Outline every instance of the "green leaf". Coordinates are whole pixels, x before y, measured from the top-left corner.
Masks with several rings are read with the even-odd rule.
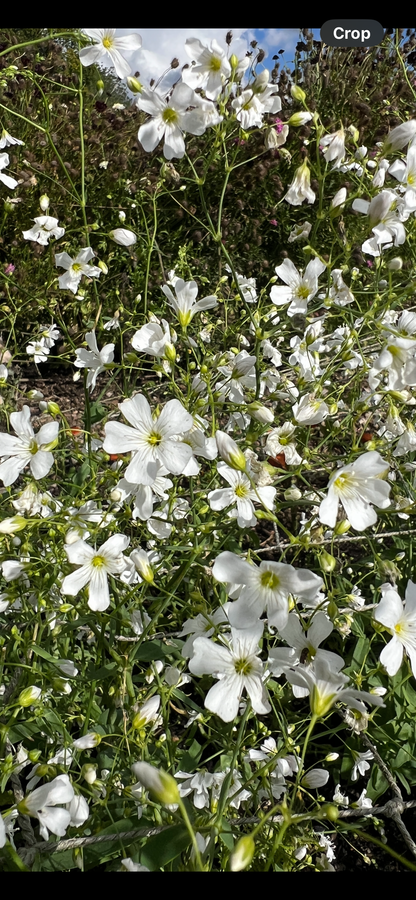
[[[89,666],[86,673],[88,679],[96,681],[101,681],[106,679],[112,676],[117,669],[117,662],[110,662],[96,669],[91,666]]]
[[[107,415],[107,411],[100,401],[96,401],[91,403],[90,410],[90,420],[92,424],[94,424],[100,421]]]
[[[176,825],[150,838],[147,842],[141,854],[141,863],[147,866],[151,871],[155,871],[161,868],[179,856],[191,843],[191,839],[187,830],[184,825]]]
[[[131,659],[136,659],[142,661],[162,660],[168,653],[167,648],[158,640],[154,640],[152,641],[148,641],[138,646],[132,654]]]

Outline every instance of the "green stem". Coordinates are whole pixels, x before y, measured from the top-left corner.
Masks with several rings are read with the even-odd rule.
[[[196,862],[198,870],[203,872],[204,868],[196,838],[196,836],[189,818],[184,804],[182,798],[179,798],[178,804],[187,829],[190,835],[192,842],[194,850]]]

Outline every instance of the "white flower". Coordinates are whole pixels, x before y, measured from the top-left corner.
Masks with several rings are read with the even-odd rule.
[[[122,52],[129,52],[140,49],[142,45],[142,38],[137,33],[122,37],[115,37],[116,29],[83,29],[83,32],[94,41],[94,45],[80,50],[79,55],[82,65],[89,66],[108,54],[119,78],[124,78],[131,74],[131,66],[122,55]]]
[[[242,386],[254,391],[256,386],[256,375],[255,370],[256,360],[256,356],[250,356],[246,350],[243,350],[235,356],[231,355],[229,364],[224,366],[218,366],[218,371],[225,376],[225,381],[215,383],[215,389],[220,392],[220,401],[223,402],[227,396],[231,403],[238,404],[245,402],[245,398]]]
[[[318,290],[318,278],[326,270],[326,265],[316,257],[307,265],[304,275],[300,274],[294,265],[289,259],[285,259],[283,263],[275,268],[276,273],[282,281],[284,281],[287,287],[273,285],[270,295],[271,300],[277,307],[291,303],[287,311],[289,316],[300,314],[306,315],[308,301],[314,297]]]
[[[329,409],[325,401],[315,399],[313,394],[309,394],[303,396],[299,402],[295,403],[292,407],[294,417],[299,424],[307,426],[310,426],[321,423],[329,415]]]
[[[210,637],[219,626],[223,624],[228,624],[228,619],[227,612],[229,608],[229,604],[227,603],[220,607],[213,613],[208,614],[200,613],[194,618],[186,620],[179,635],[181,637],[189,635],[182,648],[181,655],[185,658],[192,656],[194,640],[199,636]]]
[[[254,82],[245,89],[241,93],[231,104],[236,113],[236,118],[240,123],[242,128],[246,130],[251,127],[261,127],[264,113],[278,113],[281,109],[281,100],[276,91],[276,85],[269,83],[269,71],[266,69],[254,78]]]
[[[380,661],[390,676],[396,675],[402,663],[404,650],[409,657],[413,674],[416,678],[416,584],[409,580],[406,590],[404,604],[397,592],[390,584],[381,586],[382,598],[374,612],[374,618],[385,626],[392,635],[392,640],[385,646],[380,655]]]
[[[101,735],[95,732],[89,732],[83,736],[73,741],[72,745],[75,749],[80,750],[91,749],[96,747],[101,741]]]
[[[118,422],[108,422],[105,427],[106,437],[102,448],[109,453],[118,453],[132,452],[132,458],[124,477],[132,484],[151,485],[155,479],[160,465],[164,465],[168,473],[182,474],[193,454],[192,447],[178,439],[178,435],[189,430],[193,424],[193,419],[178,400],[172,400],[167,403],[157,419],[153,420],[149,404],[143,395],[138,394],[133,398],[118,405],[133,428]]]
[[[174,309],[178,317],[180,324],[185,329],[195,315],[195,314],[203,310],[213,308],[217,306],[217,297],[213,295],[208,296],[200,300],[196,301],[198,291],[198,287],[195,281],[190,281],[185,283],[182,279],[178,278],[175,283],[174,289],[176,298],[168,285],[163,285],[162,289],[168,300],[169,305]]]
[[[200,88],[204,89],[206,97],[210,100],[216,100],[221,91],[223,83],[231,76],[231,67],[225,51],[221,48],[215,39],[211,41],[211,49],[203,45],[198,38],[188,38],[185,42],[185,49],[188,55],[196,64],[182,70],[182,81],[192,89]]]
[[[174,777],[178,779],[185,779],[179,786],[179,792],[181,797],[186,797],[193,792],[192,802],[197,809],[209,808],[209,804],[210,800],[208,790],[212,787],[214,780],[214,774],[205,771],[201,771],[194,774],[178,771]]]
[[[276,492],[275,488],[269,486],[263,487],[258,487],[256,491],[252,488],[249,478],[242,472],[229,467],[223,463],[219,463],[217,467],[219,474],[230,484],[230,488],[213,490],[208,495],[208,501],[211,508],[215,511],[220,511],[235,503],[237,508],[228,512],[229,517],[236,518],[238,524],[241,528],[254,526],[257,522],[254,512],[253,501],[262,501],[268,509],[272,509]]]
[[[306,240],[309,236],[312,227],[311,223],[306,221],[298,225],[293,228],[291,233],[288,238],[289,243],[300,240]]]
[[[24,145],[23,141],[13,137],[3,128],[0,138],[0,149],[4,149],[2,148],[13,145]]]
[[[263,632],[264,626],[262,622],[258,622],[249,629],[239,630],[232,628],[232,635],[229,649],[203,637],[196,638],[193,649],[194,655],[189,663],[189,669],[194,675],[212,674],[220,680],[211,688],[205,699],[205,707],[220,716],[223,721],[230,722],[237,716],[242,693],[246,689],[255,712],[261,715],[268,713],[271,709],[262,679],[263,673],[263,664],[258,657],[259,649],[258,644]]]
[[[55,261],[56,265],[67,270],[65,274],[58,278],[60,289],[67,289],[76,295],[82,276],[84,275],[89,278],[101,276],[101,269],[97,266],[91,266],[86,263],[95,256],[91,248],[88,247],[81,250],[74,260],[65,252],[60,253],[55,255]]]
[[[118,228],[108,233],[111,240],[118,244],[122,246],[129,247],[133,245],[137,242],[137,238],[134,233],[127,229],[122,228]]]
[[[341,126],[340,130],[332,134],[324,136],[320,140],[320,146],[326,147],[323,154],[326,162],[334,161],[333,169],[339,168],[345,155],[345,135],[344,130]]]
[[[6,487],[14,483],[23,469],[29,464],[33,477],[37,480],[46,476],[49,472],[53,464],[53,454],[47,449],[57,438],[60,423],[50,422],[42,426],[36,436],[31,424],[29,407],[23,406],[22,412],[15,412],[10,415],[10,422],[17,436],[0,433],[0,456],[2,460],[0,467],[0,478]]]
[[[64,836],[71,819],[71,814],[68,809],[56,808],[58,804],[70,803],[74,797],[74,791],[67,774],[57,776],[52,782],[36,789],[19,804],[20,812],[38,818],[40,825],[40,833],[44,840],[48,840],[50,832],[60,837]]]
[[[53,347],[56,341],[60,336],[60,333],[56,325],[53,322],[50,326],[44,325],[46,326],[41,325],[40,328],[41,335],[41,339],[44,343],[45,347],[49,348]]]
[[[370,769],[370,765],[368,761],[374,759],[373,753],[369,750],[362,753],[357,753],[353,751],[354,761],[353,768],[351,774],[351,780],[355,781],[358,779],[359,775],[364,776],[366,771]]]
[[[365,714],[366,709],[361,701],[378,706],[385,706],[381,698],[367,692],[363,692],[346,686],[349,682],[349,678],[338,671],[340,666],[331,665],[326,658],[318,657],[312,666],[300,665],[293,669],[286,670],[286,677],[290,683],[308,689],[312,714],[321,717],[325,716],[337,702],[342,702],[349,707]]]
[[[286,626],[289,614],[289,594],[298,597],[302,600],[313,600],[323,584],[323,579],[307,569],[296,569],[291,565],[268,561],[261,562],[259,566],[251,564],[229,551],[223,551],[216,559],[212,571],[214,578],[229,585],[242,585],[237,603],[232,604],[228,612],[231,623],[240,628],[248,627],[261,616],[266,608],[269,624],[280,629]]]
[[[85,336],[89,351],[83,348],[76,350],[77,359],[74,363],[76,368],[88,368],[87,382],[87,386],[91,391],[95,388],[97,377],[114,360],[114,343],[107,344],[99,352],[94,330]]]
[[[328,484],[328,494],[321,503],[319,513],[320,521],[332,528],[335,527],[339,503],[341,503],[353,528],[358,531],[362,531],[377,521],[377,514],[370,504],[374,503],[381,509],[387,508],[390,504],[389,497],[391,485],[380,479],[387,474],[389,467],[388,462],[382,459],[378,451],[370,451],[362,455],[354,462],[335,471],[332,475]]]
[[[26,231],[23,231],[23,237],[27,240],[33,241],[43,246],[48,245],[49,239],[52,237],[58,239],[65,234],[65,229],[61,227],[58,227],[58,219],[50,216],[41,216],[34,219],[35,225],[30,229]]]
[[[151,871],[147,867],[141,864],[135,862],[130,858],[125,858],[121,860],[121,863],[128,872],[146,872]]]
[[[355,301],[355,299],[353,294],[344,281],[342,275],[342,269],[335,269],[331,271],[331,276],[333,283],[329,291],[329,297],[336,306],[344,306]]]
[[[285,457],[286,465],[300,465],[302,461],[302,457],[296,452],[296,446],[293,435],[297,427],[287,421],[283,426],[273,429],[268,433],[265,448],[266,453],[272,456],[276,456],[282,452]]]
[[[107,540],[97,551],[82,540],[76,542],[65,547],[69,562],[78,566],[77,570],[64,578],[61,588],[61,592],[66,595],[75,596],[89,583],[89,593],[88,606],[95,611],[104,611],[110,605],[110,599],[107,574],[120,574],[127,565],[122,555],[130,541],[129,537],[117,533]]]
[[[174,344],[177,340],[176,332],[172,329],[172,332],[167,321],[162,318],[162,323],[152,321],[142,326],[132,337],[131,344],[136,351],[159,357],[165,357],[167,348],[170,352],[171,356],[174,351]]]
[[[323,650],[318,647],[331,633],[333,629],[333,624],[324,612],[318,611],[313,617],[311,625],[305,633],[298,615],[294,612],[290,613],[285,628],[279,628],[279,636],[291,646],[273,648],[270,652],[268,667],[272,673],[278,677],[283,673],[287,672],[288,667],[292,668],[300,663],[302,658],[307,665],[312,664],[316,658],[324,658],[335,670],[344,667],[344,661],[340,656],[330,651]],[[295,698],[307,696],[308,690],[293,684],[293,691]]]
[[[0,182],[2,182],[10,189],[14,189],[18,185],[18,181],[10,176],[2,174],[2,170],[8,166],[10,161],[8,153],[0,153]]]
[[[70,814],[70,826],[80,827],[89,818],[90,812],[88,803],[82,795],[78,794],[74,794],[72,800],[68,803],[66,807]]]
[[[299,206],[302,204],[305,199],[310,203],[314,203],[316,196],[310,185],[310,170],[306,160],[296,171],[294,179],[287,192],[284,198],[289,204]]]
[[[402,149],[416,136],[416,120],[412,119],[396,127],[389,132],[385,141],[385,151],[388,152],[391,150]]]
[[[40,340],[29,343],[26,348],[26,352],[30,355],[33,355],[34,360],[35,364],[41,363],[46,361],[49,353],[49,349],[46,345],[42,337]]]
[[[203,134],[206,128],[205,117],[201,108],[200,100],[193,90],[184,83],[180,81],[174,88],[168,103],[153,90],[143,89],[137,98],[136,102],[139,108],[153,117],[139,128],[138,138],[146,152],[152,152],[156,147],[163,137],[164,145],[163,151],[166,159],[181,158],[185,155],[185,145],[183,137],[183,132],[199,135]],[[191,111],[188,107],[194,107]]]

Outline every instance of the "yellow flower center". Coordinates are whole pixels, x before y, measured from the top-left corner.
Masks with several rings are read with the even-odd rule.
[[[216,72],[220,70],[221,68],[221,59],[214,56],[211,60],[210,63],[209,67],[211,71]]]
[[[113,45],[113,40],[109,37],[105,37],[102,42],[104,47],[108,50],[109,48],[110,50]]]
[[[278,577],[274,572],[270,571],[266,571],[261,574],[260,582],[262,586],[271,590],[275,590],[279,585],[280,581]]]
[[[241,674],[246,676],[249,675],[252,670],[252,664],[249,659],[242,658],[244,659],[239,659],[234,661],[234,666],[236,674]]]
[[[103,557],[99,555],[93,557],[92,562],[92,566],[97,568],[101,568],[105,565],[105,561],[104,557]]]
[[[167,124],[173,124],[177,122],[178,118],[178,113],[173,108],[168,107],[162,112],[162,117],[163,121]]]
[[[338,491],[343,492],[355,486],[355,479],[354,474],[350,472],[346,472],[339,475],[337,479],[334,482],[334,486]]]
[[[72,270],[75,272],[81,271],[81,264],[75,262],[72,266]]]
[[[158,433],[157,432],[153,432],[149,435],[148,439],[148,443],[153,446],[158,445],[160,444],[162,440],[162,436]]]
[[[300,298],[301,299],[307,299],[309,295],[310,291],[309,287],[306,285],[301,285],[297,288],[296,292],[296,296]]]
[[[241,498],[245,498],[247,497],[249,492],[249,488],[247,486],[240,484],[235,489],[235,493],[237,497]]]

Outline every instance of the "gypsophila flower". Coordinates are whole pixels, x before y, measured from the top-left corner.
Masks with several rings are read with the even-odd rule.
[[[87,383],[87,388],[93,391],[95,387],[98,375],[110,364],[113,362],[115,345],[112,343],[105,345],[99,352],[94,330],[85,335],[89,350],[83,348],[76,350],[76,354],[77,358],[73,365],[79,368],[88,368]]]
[[[66,273],[58,278],[59,286],[62,289],[67,289],[76,295],[82,276],[84,275],[89,278],[98,277],[101,275],[101,269],[97,266],[92,266],[87,264],[95,255],[91,248],[88,247],[81,250],[74,260],[65,252],[60,253],[55,255],[55,261],[56,265],[67,270]]]
[[[58,239],[65,234],[65,229],[61,227],[58,227],[58,219],[50,216],[41,216],[34,219],[35,225],[30,229],[26,231],[23,231],[23,237],[27,240],[35,242],[43,246],[47,246],[51,237]]]
[[[15,412],[10,415],[10,422],[17,436],[0,433],[0,457],[2,461],[0,465],[0,478],[6,487],[14,483],[23,469],[29,464],[32,475],[37,480],[44,477],[49,473],[54,460],[49,448],[57,439],[60,424],[56,422],[50,422],[42,426],[36,436],[30,421],[30,410],[28,406],[23,406],[22,412]]]
[[[95,550],[83,540],[64,546],[70,563],[77,565],[78,569],[64,578],[61,588],[61,592],[66,595],[75,596],[88,584],[88,606],[95,611],[104,611],[110,605],[110,597],[108,583],[108,574],[120,574],[126,567],[126,562],[123,556],[123,552],[130,542],[130,538],[121,534],[116,534],[109,538],[99,549]]]
[[[255,712],[261,715],[270,712],[270,706],[262,679],[264,665],[258,657],[259,649],[258,644],[264,629],[263,622],[259,622],[244,630],[231,629],[231,640],[229,648],[220,645],[204,637],[196,637],[193,647],[193,655],[189,663],[189,668],[192,673],[198,675],[211,674],[220,679],[209,691],[205,700],[205,707],[220,716],[223,721],[230,722],[237,716],[242,692],[246,689]]]
[[[83,32],[94,41],[94,45],[81,49],[79,53],[79,57],[83,66],[89,66],[95,63],[103,57],[109,56],[119,78],[124,78],[130,75],[131,71],[131,67],[121,52],[126,52],[130,53],[141,48],[142,44],[142,38],[138,33],[120,37],[115,37],[116,29],[83,29]]]
[[[383,510],[390,505],[389,497],[391,485],[380,479],[388,473],[389,466],[377,451],[371,451],[364,454],[352,463],[337,470],[332,474],[328,486],[328,494],[321,503],[319,513],[320,521],[332,528],[335,527],[339,503],[341,503],[352,526],[358,531],[362,531],[377,521],[377,514],[370,504],[374,504]]]

